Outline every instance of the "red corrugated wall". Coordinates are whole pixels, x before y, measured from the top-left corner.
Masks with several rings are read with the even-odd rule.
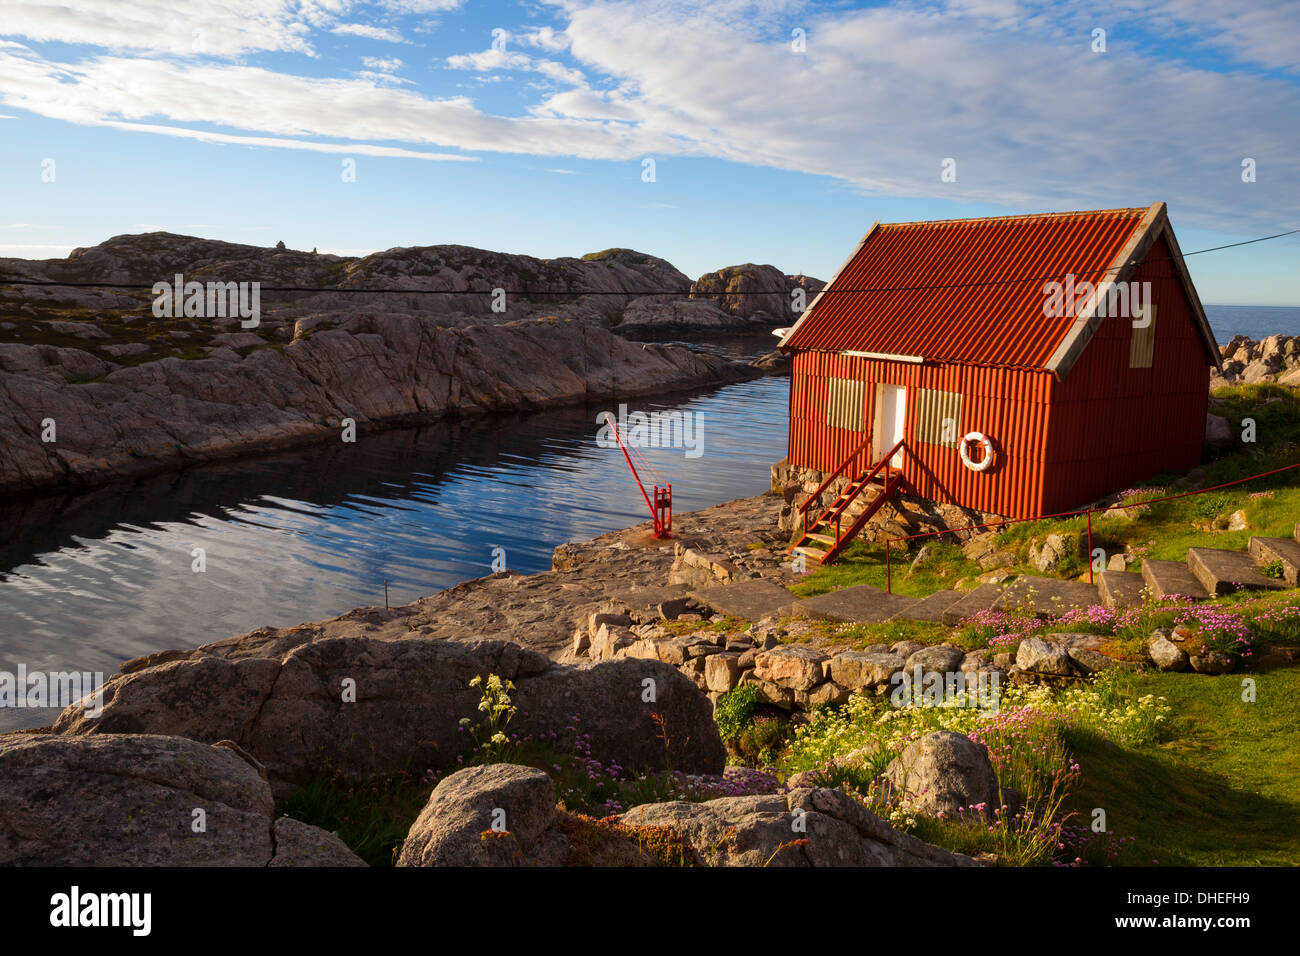
[[[1151,282],[1152,299],[1157,305],[1154,353],[1152,368],[1129,369],[1129,353],[1133,331],[1131,318],[1111,317],[1104,320],[1068,376],[1054,388],[1046,457],[1048,477],[1044,502],[1047,512],[1075,508],[1165,470],[1184,471],[1200,463],[1208,402],[1209,360],[1186,295],[1174,269],[1164,237],[1156,240],[1132,279]]]
[[[881,383],[907,387],[905,431],[908,452],[902,464],[907,493],[999,514],[1016,516],[1042,513],[1043,466],[1052,375],[1044,371],[939,363],[921,364],[859,358],[822,352],[798,351],[793,355],[789,454],[791,464],[832,471],[866,435],[826,425],[829,378],[859,379],[866,382],[863,421],[869,430],[874,414],[874,385]],[[962,465],[955,448],[915,441],[918,388],[957,392],[963,395],[958,435],[980,430],[991,438],[998,453],[995,466],[979,474]],[[859,471],[869,465],[869,451],[861,454],[854,465]]]

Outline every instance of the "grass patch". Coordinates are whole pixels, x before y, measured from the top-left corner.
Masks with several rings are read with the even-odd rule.
[[[1068,742],[1082,768],[1082,779],[1069,804],[1090,821],[1094,807],[1106,810],[1107,825],[1134,842],[1126,843],[1119,862],[1132,865],[1191,865],[1202,866],[1293,865],[1300,854],[1300,734],[1297,730],[1294,703],[1300,693],[1300,669],[1289,668],[1253,675],[1258,694],[1254,704],[1242,701],[1242,675],[1208,676],[1153,673],[1131,677],[1134,692],[1164,696],[1172,708],[1163,744],[1141,747],[1117,746],[1090,732],[1069,733]]]
[[[373,867],[392,866],[410,828],[427,802],[433,786],[404,772],[374,777],[359,783],[324,779],[316,780],[293,792],[280,810],[284,815],[334,833],[355,853]]]

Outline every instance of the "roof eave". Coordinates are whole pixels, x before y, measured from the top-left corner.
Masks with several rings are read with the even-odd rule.
[[[854,260],[868,239],[880,225],[880,221],[876,220],[869,228],[852,251],[835,272],[830,279],[805,310],[795,324],[791,326],[778,343],[777,350],[788,348],[787,343],[810,316],[823,296],[832,288],[843,272]]]

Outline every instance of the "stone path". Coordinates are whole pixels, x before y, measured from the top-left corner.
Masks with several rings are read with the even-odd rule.
[[[829,592],[812,598],[797,601],[795,605],[795,616],[849,623],[872,623],[890,619],[901,611],[918,603],[918,599],[890,593],[867,584]]]
[[[1098,575],[1098,591],[1104,605],[1112,608],[1141,604],[1144,598],[1143,591],[1148,587],[1141,574],[1125,571],[1107,570]]]
[[[939,590],[898,612],[893,616],[892,620],[904,620],[942,622],[944,611],[965,597],[966,593],[950,590]]]
[[[704,588],[689,592],[692,599],[718,613],[749,621],[758,621],[770,616],[790,616],[797,599],[792,593],[785,588],[767,579],[758,578]]]
[[[1244,587],[1259,590],[1284,590],[1287,586],[1283,580],[1267,577],[1260,573],[1254,560],[1248,552],[1207,548],[1190,548],[1187,555],[1188,568],[1208,593],[1216,597],[1232,593]]]
[[[1084,582],[1032,576],[1021,576],[1004,587],[1002,593],[991,606],[998,609],[1007,610],[1023,608],[1034,614],[1041,616],[1051,613],[1059,613],[1072,609],[1082,609],[1099,603],[1099,594],[1095,585]]]
[[[1194,598],[1206,598],[1209,594],[1184,562],[1150,559],[1143,559],[1141,573],[1144,581],[1155,597],[1163,597],[1171,595],[1181,595]]]

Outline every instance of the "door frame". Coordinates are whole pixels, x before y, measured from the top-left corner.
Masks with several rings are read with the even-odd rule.
[[[908,391],[907,387],[888,383],[876,383],[873,398],[872,433],[872,461],[878,461],[882,455],[900,439],[905,439],[906,413]],[[883,419],[885,408],[884,396],[887,389],[892,390],[896,396],[894,422],[886,424]],[[903,456],[901,451],[894,455],[889,465],[897,470],[902,467]],[[886,432],[890,437],[885,439]]]

